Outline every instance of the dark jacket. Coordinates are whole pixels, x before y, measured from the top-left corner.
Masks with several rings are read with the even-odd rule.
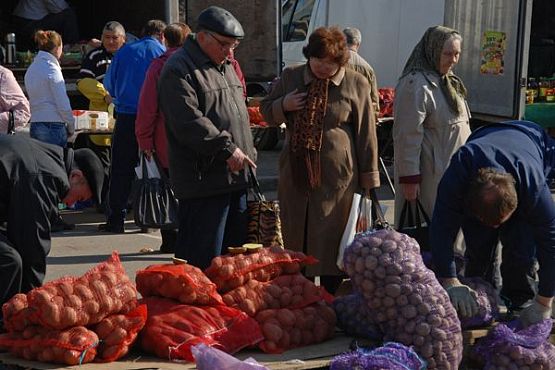
[[[238,191],[247,187],[247,180],[243,170],[237,175],[229,173],[226,161],[237,147],[254,160],[256,155],[251,134],[246,106],[244,102],[242,86],[231,64],[227,62],[218,67],[204,54],[193,35],[188,38],[183,47],[174,53],[165,64],[160,77],[158,86],[159,106],[165,116],[168,142],[170,174],[177,197],[181,199],[199,198]]]
[[[0,222],[7,222],[7,228],[6,235],[9,241],[22,257],[23,267],[23,288],[29,289],[33,287],[40,286],[44,277],[46,265],[46,257],[50,250],[51,239],[50,234],[50,221],[57,213],[57,203],[69,192],[69,183],[62,148],[22,136],[0,136]]]
[[[439,277],[456,277],[452,246],[458,231],[466,217],[473,217],[465,210],[465,194],[470,182],[476,175],[479,168],[490,167],[514,176],[519,205],[511,217],[518,217],[519,223],[527,223],[533,232],[529,237],[535,241],[537,257],[540,264],[539,279],[539,294],[549,297],[553,296],[555,289],[555,206],[546,180],[555,166],[555,140],[548,136],[542,128],[530,122],[522,121],[514,121],[487,126],[476,131],[469,137],[466,144],[455,153],[439,185],[430,232],[432,251]]]

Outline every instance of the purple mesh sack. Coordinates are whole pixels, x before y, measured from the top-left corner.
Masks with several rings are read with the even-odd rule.
[[[426,368],[424,361],[410,348],[398,343],[390,342],[381,347],[370,351],[366,351],[362,349],[358,349],[352,352],[339,355],[333,358],[330,364],[330,370],[350,370],[354,369],[369,370],[422,370]]]
[[[517,320],[506,323],[501,323],[492,329],[487,336],[480,340],[474,347],[472,353],[472,358],[480,363],[485,370],[492,370],[505,368],[519,370],[517,369],[551,370],[555,369],[555,346],[549,343],[549,338],[552,328],[552,319],[547,319],[524,329],[520,329],[520,322]]]
[[[479,309],[478,313],[474,316],[469,318],[459,317],[461,323],[461,327],[464,329],[489,325],[496,319],[499,317],[499,301],[497,293],[491,284],[478,277],[472,278],[460,278],[461,283],[467,285],[477,293],[477,302]]]
[[[378,326],[373,320],[363,296],[359,293],[355,293],[335,298],[333,302],[333,306],[337,316],[337,326],[343,330],[347,335],[360,337],[375,340],[382,340],[383,336]]]
[[[460,322],[446,292],[436,279],[434,273],[425,267],[421,257],[419,247],[415,240],[405,235],[392,230],[380,230],[373,232],[360,234],[345,251],[344,260],[345,270],[350,277],[355,290],[362,294],[368,306],[370,314],[384,335],[384,341],[395,341],[414,348],[417,353],[424,358],[429,369],[457,370],[462,358],[463,345]]]
[[[213,370],[217,369],[224,370],[269,370],[267,367],[260,364],[255,360],[251,358],[246,359],[245,361],[241,361],[233,356],[213,347],[207,346],[204,344],[199,344],[192,347],[191,351],[194,357],[196,364],[196,368],[199,370]]]

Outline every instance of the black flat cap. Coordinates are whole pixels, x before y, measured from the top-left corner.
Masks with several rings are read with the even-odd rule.
[[[199,15],[197,21],[197,28],[200,30],[205,29],[225,36],[237,38],[244,38],[244,31],[238,20],[228,11],[220,7],[214,6],[210,6],[202,11]]]
[[[97,204],[101,204],[101,195],[104,178],[104,169],[100,160],[92,150],[87,148],[82,148],[74,150],[74,161],[78,169],[82,171],[92,191],[93,197]]]

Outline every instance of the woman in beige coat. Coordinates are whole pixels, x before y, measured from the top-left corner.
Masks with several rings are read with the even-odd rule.
[[[333,293],[341,281],[341,271],[335,266],[341,237],[347,221],[354,192],[364,189],[368,190],[379,186],[377,144],[374,114],[369,94],[370,86],[363,76],[344,67],[349,57],[344,34],[338,28],[319,28],[312,33],[302,52],[308,60],[306,64],[285,69],[280,79],[260,105],[266,120],[272,125],[278,125],[285,121],[287,128],[287,137],[280,159],[280,172],[278,192],[285,247],[315,256],[321,262],[306,269],[306,276],[320,276],[321,283]]]
[[[394,106],[394,123],[393,128],[395,185],[396,189],[395,204],[395,224],[399,226],[401,210],[406,200],[411,201],[420,200],[426,213],[431,219],[436,198],[437,187],[453,153],[464,143],[470,134],[469,113],[465,99],[466,91],[462,82],[450,69],[459,61],[462,37],[454,30],[439,25],[428,29],[413,51],[398,82]]]

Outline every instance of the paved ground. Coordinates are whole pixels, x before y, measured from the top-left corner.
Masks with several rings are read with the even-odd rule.
[[[137,270],[145,267],[150,264],[170,262],[172,255],[156,253],[142,253],[141,250],[150,248],[157,251],[161,243],[161,237],[158,231],[149,234],[141,233],[133,224],[132,217],[128,217],[126,225],[127,233],[118,235],[98,232],[97,228],[100,223],[104,222],[104,216],[91,209],[85,211],[71,212],[64,213],[65,220],[76,224],[76,229],[72,231],[53,234],[53,240],[51,252],[48,258],[46,281],[52,280],[64,275],[80,275],[99,262],[104,260],[111,254],[113,250],[117,250],[129,276],[134,277]],[[263,191],[268,199],[277,199],[276,193],[278,169],[278,159],[280,150],[279,147],[271,151],[259,151],[258,176]],[[386,218],[392,223],[393,211],[392,195],[386,187],[382,186],[379,192],[380,199],[384,199],[382,206],[387,207]]]

